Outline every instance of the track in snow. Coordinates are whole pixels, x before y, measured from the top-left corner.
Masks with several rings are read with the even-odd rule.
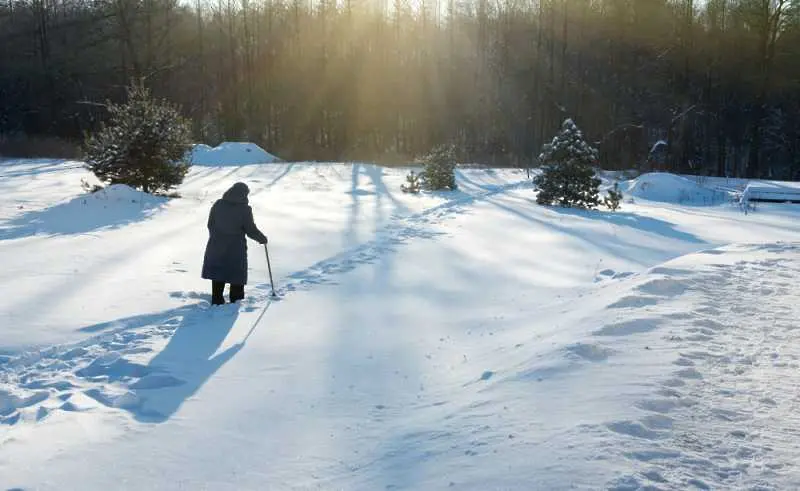
[[[526,181],[503,185],[499,185],[474,195],[465,194],[419,213],[403,217],[395,217],[377,233],[375,238],[346,250],[336,255],[318,262],[306,269],[289,274],[287,280],[276,288],[276,293],[281,297],[290,292],[307,289],[317,285],[330,283],[335,276],[349,272],[361,265],[372,263],[384,255],[391,252],[398,246],[412,239],[431,239],[444,233],[435,230],[433,226],[446,219],[463,211],[466,206],[527,185]],[[256,286],[260,291],[268,291],[259,298],[267,298],[271,286],[267,283]]]
[[[78,343],[60,345],[0,358],[0,424],[15,425],[24,421],[40,421],[54,411],[85,411],[102,406],[127,410],[143,422],[161,422],[167,420],[213,373],[242,348],[273,301],[269,295],[270,284],[255,285],[254,293],[239,306],[230,305],[210,310],[205,294],[175,292],[173,296],[204,301],[164,312],[133,317],[122,321],[86,327],[84,331],[102,333]],[[375,238],[278,280],[276,291],[281,298],[294,291],[306,290],[318,285],[334,283],[334,277],[351,271],[360,265],[372,263],[409,240],[434,237],[442,233],[435,230],[434,226],[475,202],[527,185],[526,181],[484,188],[476,194],[458,192],[457,197],[419,213],[393,219],[377,233]],[[221,353],[214,352],[230,331],[240,312],[249,313],[261,310],[259,315],[243,340]],[[159,395],[155,409],[149,407],[152,390],[169,389]],[[190,352],[193,358],[187,359],[185,354]]]
[[[651,306],[651,294],[660,293],[659,303],[682,297],[691,300],[693,311],[649,317],[645,314],[639,322],[628,322],[628,329],[602,329],[595,334],[626,336],[646,331],[645,327],[658,325],[666,344],[679,353],[671,373],[663,379],[652,398],[641,400],[636,405],[641,417],[635,420],[612,421],[596,431],[610,431],[629,440],[617,451],[639,471],[615,479],[608,487],[614,490],[643,489],[779,489],[778,482],[793,488],[800,486],[800,474],[795,466],[800,458],[800,402],[798,374],[800,367],[800,332],[797,322],[800,312],[796,299],[796,280],[800,275],[800,245],[774,244],[709,251],[705,254],[719,254],[719,262],[698,270],[663,270],[660,278],[651,281],[642,289],[641,305]],[[743,251],[754,252],[763,259],[730,261],[727,257]],[[630,308],[632,314],[643,308],[628,298],[627,303],[616,308]]]

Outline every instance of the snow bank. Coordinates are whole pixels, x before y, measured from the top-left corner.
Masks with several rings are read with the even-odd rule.
[[[711,205],[723,203],[729,201],[729,193],[708,188],[703,186],[701,181],[668,173],[647,173],[635,179],[622,183],[620,187],[625,195],[645,200],[659,202],[694,205]]]
[[[263,163],[271,163],[281,160],[275,156],[267,152],[256,144],[248,142],[225,142],[216,147],[211,147],[205,144],[198,144],[193,147],[189,154],[189,159],[194,165],[217,166],[258,164]]]
[[[90,194],[88,199],[84,197],[84,204],[95,203],[102,203],[105,207],[109,202],[126,203],[137,203],[144,200],[151,201],[163,201],[167,198],[157,197],[153,196],[134,189],[127,185],[121,184],[114,184],[106,187],[101,190]]]

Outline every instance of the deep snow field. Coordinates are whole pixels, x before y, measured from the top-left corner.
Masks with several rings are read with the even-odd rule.
[[[81,190],[81,179],[94,180],[79,162],[44,160],[0,161],[0,489],[49,490],[323,490],[798,489],[800,485],[800,301],[800,205],[762,205],[747,215],[721,195],[693,187],[691,180],[653,174],[621,185],[628,195],[620,210],[586,212],[540,207],[523,170],[459,169],[459,191],[414,195],[399,192],[407,171],[363,164],[285,163],[195,166],[179,189],[182,199],[155,198],[118,186],[90,195]],[[278,301],[271,301],[264,249],[249,241],[250,281],[243,304],[210,308],[210,283],[200,278],[208,209],[236,180],[248,183],[257,224],[267,234]]]

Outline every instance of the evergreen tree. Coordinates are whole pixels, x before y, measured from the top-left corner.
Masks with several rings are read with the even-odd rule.
[[[598,195],[600,181],[595,175],[593,167],[598,161],[598,152],[585,141],[581,132],[570,118],[563,122],[560,133],[554,137],[551,143],[545,144],[539,158],[543,165],[543,172],[533,180],[538,187],[537,203],[545,205],[556,205],[581,208],[595,208],[600,202]]]
[[[191,144],[191,124],[183,118],[175,107],[166,102],[152,99],[148,90],[139,84],[133,84],[128,90],[128,100],[126,104],[107,103],[111,119],[100,130],[89,137],[86,143],[86,165],[102,182],[113,184],[125,184],[148,193],[166,191],[182,182],[189,168],[186,156]]]
[[[457,187],[455,180],[455,168],[456,164],[455,149],[454,145],[441,145],[434,148],[430,154],[424,158],[424,171],[423,171],[425,187],[430,190],[455,190]]]
[[[623,197],[622,191],[619,191],[618,183],[615,182],[613,188],[608,190],[606,196],[603,201],[604,205],[613,211],[616,211],[619,207]]]
[[[416,174],[413,170],[406,176],[407,183],[400,186],[403,192],[417,194],[420,190],[420,174]]]

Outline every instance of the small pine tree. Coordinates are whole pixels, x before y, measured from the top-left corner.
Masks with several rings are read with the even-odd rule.
[[[623,198],[623,194],[620,190],[619,192],[618,183],[615,182],[613,188],[608,190],[607,195],[603,201],[605,206],[609,208],[610,210],[615,211],[618,209]]]
[[[435,147],[430,154],[425,157],[423,175],[425,187],[429,190],[454,190],[458,188],[455,181],[456,154],[454,145],[444,145]]]
[[[165,101],[157,101],[151,98],[149,91],[140,84],[134,84],[128,88],[128,100],[126,104],[107,103],[111,119],[86,140],[86,166],[103,182],[111,184],[125,184],[148,193],[166,191],[182,182],[190,166],[185,159],[191,144],[190,123],[182,117],[177,109]]]
[[[570,118],[563,122],[560,132],[549,144],[545,144],[539,158],[543,165],[543,172],[533,180],[538,187],[537,203],[544,205],[556,205],[581,208],[595,208],[600,202],[598,194],[600,181],[594,174],[593,166],[598,162],[598,152],[585,141],[581,132]]]
[[[421,184],[420,181],[420,174],[416,174],[413,170],[406,176],[407,183],[402,185],[401,186],[401,191],[408,193],[419,193]]]

